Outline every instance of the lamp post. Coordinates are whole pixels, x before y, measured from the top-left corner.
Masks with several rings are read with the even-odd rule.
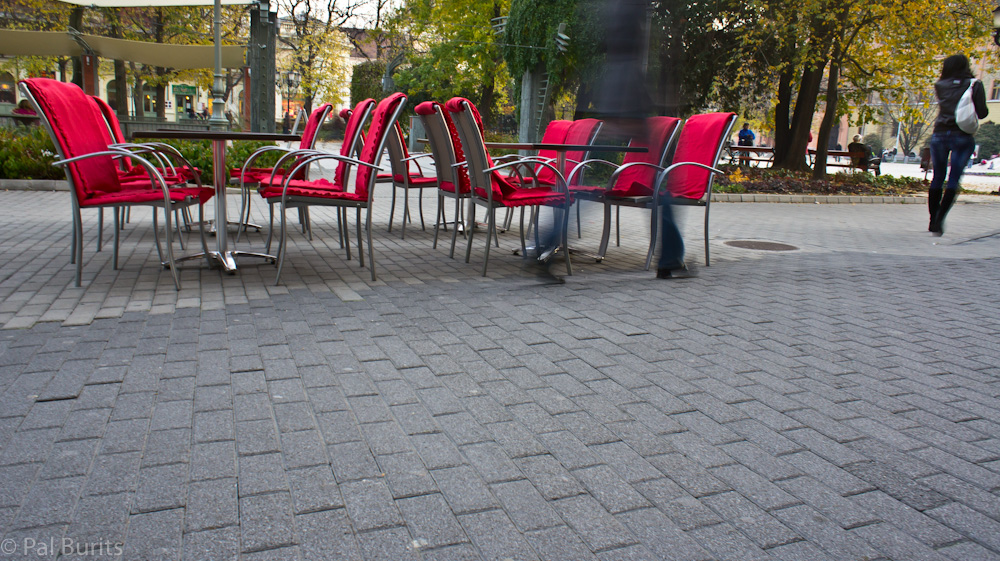
[[[299,73],[293,70],[290,70],[285,73],[283,81],[286,87],[285,104],[285,109],[283,121],[283,133],[288,134],[290,127],[290,112],[292,95],[292,91],[297,89],[301,81],[301,77]]]
[[[1000,6],[999,6],[992,11],[993,22],[993,26],[994,30],[993,35],[994,43],[998,46],[1000,46]]]

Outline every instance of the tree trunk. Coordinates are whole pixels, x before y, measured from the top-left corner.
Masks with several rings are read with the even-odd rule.
[[[137,71],[134,63],[130,63],[129,66],[132,73],[135,78],[135,85],[132,91],[132,95],[134,111],[134,115],[136,119],[140,119],[144,118],[145,107],[144,106],[144,97],[143,92],[144,88],[144,84]]]
[[[156,75],[160,78],[157,80],[156,91],[156,115],[159,120],[165,120],[166,116],[166,100],[167,96],[166,91],[166,85],[163,84],[162,78],[166,73],[166,69],[162,67],[158,67],[155,69]]]
[[[83,86],[83,66],[81,57],[73,57],[73,75],[72,82],[82,88]],[[71,12],[69,21],[70,27],[82,32],[83,11],[85,9],[82,7],[74,7]]]
[[[803,70],[798,94],[788,133],[786,151],[780,160],[776,154],[774,167],[784,169],[804,171],[809,170],[806,158],[808,146],[812,117],[815,111],[826,62],[821,65],[809,67]]]
[[[495,117],[493,109],[495,102],[495,70],[503,60],[498,48],[494,48],[494,52],[493,63],[484,77],[481,97],[477,106],[480,110],[484,125],[487,129],[495,127]],[[499,4],[494,1],[493,8],[493,17],[500,17],[501,13]]]
[[[813,171],[813,179],[822,180],[826,178],[826,167],[830,133],[837,115],[837,109],[839,98],[838,86],[840,65],[837,61],[840,56],[838,47],[830,66],[827,89],[826,109],[817,136],[817,145]]]
[[[128,117],[128,98],[125,61],[118,59],[114,59],[114,66],[116,97],[116,113],[120,120]],[[118,17],[118,10],[114,9],[108,9],[111,23],[110,30],[110,36],[113,38],[121,38],[121,32],[120,21]]]
[[[775,161],[783,160],[787,152],[789,144],[789,138],[790,120],[789,116],[791,104],[792,80],[793,76],[791,68],[787,68],[780,73],[775,111],[774,143]]]

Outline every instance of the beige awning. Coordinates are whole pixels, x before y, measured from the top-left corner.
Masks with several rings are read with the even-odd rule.
[[[209,68],[214,68],[214,47],[210,45],[177,45],[116,39],[92,35],[82,34],[78,36],[101,58],[124,60],[179,70]],[[1,29],[0,34],[0,55],[15,56],[78,56],[84,53],[83,47],[67,32],[26,31]],[[222,67],[227,68],[239,68],[244,66],[244,46],[222,46]]]

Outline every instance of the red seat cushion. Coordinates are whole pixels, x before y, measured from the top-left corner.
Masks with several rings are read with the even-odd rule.
[[[315,185],[317,182],[309,181],[305,181],[295,185],[288,185],[287,194],[290,197],[349,200],[354,201],[363,201],[367,200],[367,196],[362,197],[355,193],[325,188]],[[269,186],[260,190],[261,196],[266,199],[277,198],[282,198],[282,187]]]
[[[148,184],[146,188],[128,186],[119,191],[110,193],[97,193],[80,202],[81,207],[121,204],[137,204],[159,202],[163,202],[163,194],[161,189],[148,188]],[[204,204],[214,194],[214,190],[210,188],[174,188],[169,190],[171,202],[180,202],[190,197],[198,200],[200,204]]]
[[[642,162],[661,165],[665,152],[669,147],[669,142],[681,120],[671,117],[654,117],[647,120],[647,128],[648,140],[638,139],[633,139],[630,146],[644,146],[648,148],[648,152],[642,153],[631,152],[626,154],[623,165],[635,162]],[[622,172],[618,177],[615,184],[607,195],[611,197],[643,197],[652,195],[653,184],[658,172],[655,168],[648,166],[634,166]]]
[[[715,166],[723,136],[734,113],[705,113],[690,117],[686,122],[681,132],[673,159],[673,163],[686,162],[695,162],[710,166]],[[667,179],[667,189],[673,197],[692,199],[700,199],[707,191],[712,172],[696,166],[680,166],[672,171]]]
[[[344,191],[341,187],[336,185],[325,179],[321,178],[313,180],[292,179],[289,183],[289,188],[304,189],[302,188],[336,191]],[[262,193],[265,191],[271,193],[276,189],[279,197],[284,184],[284,180],[276,178],[274,182],[267,179],[261,181],[258,188]]]

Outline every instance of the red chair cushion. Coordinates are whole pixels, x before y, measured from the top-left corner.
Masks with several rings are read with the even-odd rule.
[[[371,124],[365,138],[364,147],[361,154],[360,160],[373,165],[381,154],[377,152],[384,147],[383,140],[388,131],[392,117],[399,105],[406,102],[406,95],[398,92],[387,97],[378,103],[373,113]],[[355,190],[363,199],[367,199],[369,184],[373,178],[373,168],[366,166],[360,166],[356,176]]]
[[[60,152],[67,158],[108,150],[106,139],[109,133],[97,106],[91,102],[81,89],[74,84],[43,78],[32,78],[22,82],[31,93],[52,129],[53,140],[60,148]],[[112,156],[99,156],[72,163],[67,166],[78,200],[82,202],[89,197],[122,190]]]
[[[541,142],[543,143],[560,144],[566,143],[567,134],[571,128],[572,122],[565,120],[552,120],[547,126]],[[551,185],[556,183],[556,175],[551,169],[541,165],[536,165],[535,173],[538,183]],[[537,156],[541,159],[552,160],[552,164],[555,165],[555,161],[558,155],[554,150],[545,149],[539,151]]]
[[[97,193],[80,202],[81,207],[123,204],[138,204],[158,202],[163,202],[163,194],[161,188],[150,188],[148,183],[145,187],[137,186],[130,186],[116,192],[104,193]],[[171,202],[180,202],[190,197],[203,204],[209,200],[214,194],[214,190],[210,188],[174,188],[169,190]]]
[[[351,157],[350,150],[353,140],[357,134],[361,125],[360,121],[362,117],[375,102],[374,99],[368,98],[358,103],[350,114],[345,126],[344,139],[340,152],[340,156]],[[338,185],[345,185],[348,178],[346,176],[348,165],[341,162],[336,168],[334,182]]]
[[[566,135],[564,143],[574,145],[588,145],[592,142],[596,129],[603,123],[597,119],[582,119],[573,121]],[[566,175],[571,171],[575,165],[583,160],[586,152],[582,151],[567,151],[566,156],[566,169],[560,170]]]
[[[622,165],[635,162],[642,162],[660,165],[671,138],[676,128],[680,124],[680,119],[672,117],[654,117],[647,120],[647,128],[648,140],[633,139],[630,146],[644,146],[648,148],[648,152],[642,153],[631,152],[626,154]],[[622,172],[618,177],[615,184],[608,195],[614,197],[640,197],[651,196],[657,170],[648,166],[635,166]]]
[[[349,108],[344,108],[339,111],[339,116],[346,121],[348,120],[351,114],[351,109]]]
[[[289,183],[289,188],[306,189],[314,189],[338,191],[342,191],[342,188],[325,179],[322,178],[313,180],[292,179]],[[272,183],[268,178],[260,182],[258,189],[266,198],[265,192],[270,193],[272,197],[276,189],[279,197],[284,184],[283,179],[277,178]]]
[[[367,195],[361,197],[356,193],[340,191],[335,189],[324,188],[313,181],[306,181],[300,183],[290,184],[287,191],[289,197],[313,198],[333,200],[363,201],[367,201]],[[281,198],[282,194],[282,187],[267,186],[260,191],[261,196],[266,199]]]
[[[708,113],[692,116],[687,120],[681,132],[672,162],[695,162],[714,167],[720,149],[720,144],[727,139],[722,138],[734,113]],[[682,166],[672,170],[667,179],[667,189],[673,197],[692,199],[700,199],[707,191],[712,172],[696,166]]]

